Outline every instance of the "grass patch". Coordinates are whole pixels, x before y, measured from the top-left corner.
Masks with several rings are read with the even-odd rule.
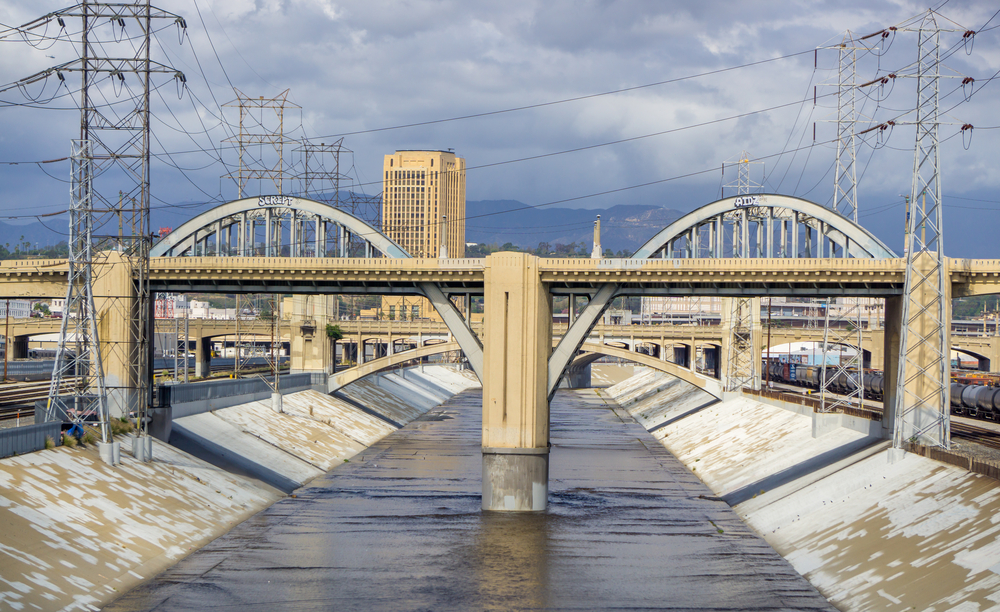
[[[109,423],[112,436],[129,433],[133,431],[134,427],[127,417],[123,417],[116,419],[112,418]]]

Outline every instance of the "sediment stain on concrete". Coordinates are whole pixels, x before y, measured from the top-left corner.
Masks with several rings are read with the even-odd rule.
[[[843,428],[813,439],[810,418],[747,398],[739,398],[716,404],[654,431],[654,435],[718,495],[731,498],[741,492],[736,511],[801,573],[841,610],[868,610],[975,611],[1000,610],[1000,484],[993,479],[911,454],[896,464],[889,464],[883,442]],[[651,375],[608,390],[611,396],[652,399],[645,425],[655,421],[656,384]],[[676,411],[670,401],[663,401],[663,413]],[[760,483],[778,483],[774,491]]]
[[[224,472],[154,440],[154,463],[138,463],[130,457],[130,438],[122,436],[122,463],[114,468],[101,462],[96,447],[62,447],[0,460],[0,523],[3,533],[0,549],[0,608],[12,610],[45,609],[90,610],[144,579],[149,578],[283,496],[276,490]]]

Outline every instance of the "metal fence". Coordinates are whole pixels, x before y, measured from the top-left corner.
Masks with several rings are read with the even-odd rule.
[[[0,459],[15,455],[30,453],[45,448],[46,438],[50,436],[56,445],[61,444],[61,423],[56,421],[0,430]]]
[[[158,387],[159,405],[163,406],[230,397],[268,393],[271,389],[270,380],[255,377],[233,380],[229,379],[176,385],[165,385]],[[325,384],[327,375],[310,373],[280,375],[280,390],[298,390],[315,385]]]

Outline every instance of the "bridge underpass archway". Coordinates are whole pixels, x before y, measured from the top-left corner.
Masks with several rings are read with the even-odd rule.
[[[699,373],[689,368],[667,361],[662,360],[655,356],[622,348],[594,342],[585,342],[581,348],[581,354],[575,358],[567,369],[567,376],[571,376],[604,357],[613,357],[624,360],[669,374],[703,390],[717,398],[721,398],[723,389],[720,381]]]
[[[815,355],[814,361],[818,362],[822,361],[822,341],[805,340],[805,341],[785,342],[768,347],[766,343],[762,345],[761,354],[761,359],[781,360],[780,358],[797,352],[801,353],[801,348],[805,347],[810,353],[811,358]],[[830,354],[837,354],[848,352],[855,355],[859,348],[856,344],[844,342],[830,342]],[[867,370],[872,367],[873,350],[861,348],[862,362]]]
[[[460,345],[455,341],[438,341],[432,344],[414,348],[378,358],[358,364],[353,367],[335,373],[329,378],[328,392],[332,393],[350,384],[371,375],[396,368],[408,362],[422,359],[427,357],[461,351]]]
[[[991,371],[991,359],[987,356],[968,349],[957,346],[953,342],[951,351],[955,353],[960,357],[962,355],[966,355],[977,360],[977,369],[980,371],[987,372]]]
[[[344,211],[320,202],[292,196],[261,196],[241,199],[223,204],[201,214],[178,227],[152,248],[150,257],[221,256],[247,256],[336,257],[377,257],[407,259],[411,257],[404,249],[376,228]],[[465,353],[471,368],[483,380],[483,355],[482,344],[446,292],[438,284],[431,282],[417,282],[409,288],[401,288],[393,293],[417,295],[429,300]],[[250,284],[242,291],[223,291],[227,293],[254,293]],[[357,287],[355,292],[375,294],[375,290]],[[296,293],[297,287],[289,286],[282,289],[284,293]]]

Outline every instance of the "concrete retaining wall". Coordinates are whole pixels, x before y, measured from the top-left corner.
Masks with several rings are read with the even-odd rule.
[[[56,445],[61,444],[61,422],[49,422],[4,429],[0,430],[0,458],[29,453],[45,448],[46,438],[51,438]]]
[[[227,379],[175,385],[166,385],[159,387],[167,392],[167,403],[171,406],[174,419],[270,398],[272,391],[268,380],[256,377],[235,380]],[[305,373],[280,375],[279,386],[283,394],[305,390],[325,388],[326,378],[325,374]]]

